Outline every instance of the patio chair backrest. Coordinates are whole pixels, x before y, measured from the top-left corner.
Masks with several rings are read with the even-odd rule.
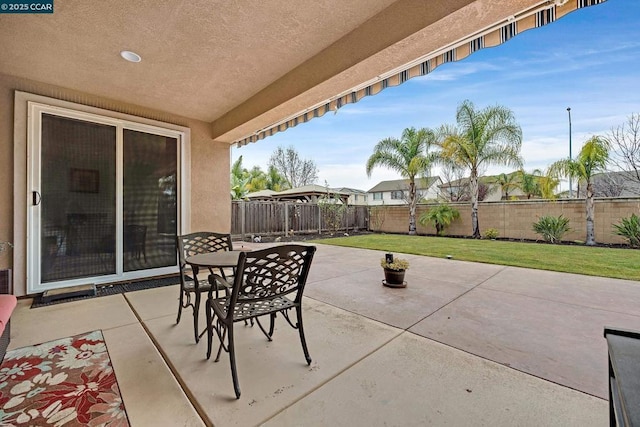
[[[294,245],[283,245],[255,251],[241,253],[236,269],[237,271],[231,296],[230,306],[234,306],[238,300],[247,303],[264,301],[296,292],[295,302],[300,304],[312,260],[316,250],[316,246]]]
[[[179,265],[182,270],[186,264],[186,258],[197,254],[224,251],[229,251],[233,250],[231,238],[231,234],[227,234],[212,232],[196,232],[185,235],[177,236],[177,248],[179,260]]]

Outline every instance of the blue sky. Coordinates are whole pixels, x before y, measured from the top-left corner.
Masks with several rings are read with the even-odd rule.
[[[257,165],[264,169],[272,152],[279,146],[294,146],[301,156],[315,160],[319,171],[318,184],[367,190],[382,180],[401,178],[396,172],[377,168],[368,179],[364,165],[377,142],[387,137],[399,137],[406,127],[436,128],[445,123],[454,124],[456,108],[463,99],[469,99],[479,108],[498,104],[512,109],[523,131],[522,155],[526,170],[543,169],[551,163],[569,155],[569,129],[567,107],[571,107],[573,152],[574,156],[589,137],[595,134],[605,135],[612,127],[620,126],[631,113],[640,113],[640,0],[609,0],[603,4],[574,12],[545,27],[525,32],[497,47],[484,49],[461,61],[441,66],[427,76],[412,79],[400,86],[389,88],[374,96],[366,97],[357,103],[344,106],[339,110],[244,147],[232,149],[232,162],[242,155],[244,167]],[[491,167],[485,174],[491,174],[511,171],[504,167]],[[437,175],[440,171],[435,167],[432,174]]]

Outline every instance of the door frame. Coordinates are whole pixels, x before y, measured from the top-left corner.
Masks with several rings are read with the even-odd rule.
[[[39,284],[39,255],[34,259],[35,252],[28,242],[38,240],[39,230],[33,235],[32,191],[40,189],[33,181],[30,164],[39,162],[39,158],[32,150],[34,137],[41,134],[39,117],[45,113],[116,126],[117,130],[116,134],[117,144],[122,144],[122,129],[128,129],[178,138],[179,193],[178,198],[178,232],[190,229],[190,129],[186,127],[126,114],[28,93],[15,91],[14,136],[14,283],[25,283],[24,291],[28,294],[36,293],[49,289],[53,289],[88,283],[89,279],[79,279],[67,281],[63,284],[57,282]],[[92,278],[90,282],[96,284],[147,277],[155,275],[174,273],[178,271],[176,266],[147,270],[142,270]],[[122,229],[122,218],[118,216],[117,231]],[[117,162],[122,161],[121,153],[117,153]],[[117,215],[123,214],[119,207]],[[117,186],[123,185],[119,180]],[[116,173],[121,176],[122,170]]]

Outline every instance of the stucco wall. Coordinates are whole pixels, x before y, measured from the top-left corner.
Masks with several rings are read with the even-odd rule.
[[[562,215],[569,218],[572,230],[562,238],[571,241],[577,240],[584,241],[586,237],[585,206],[584,200],[576,200],[548,201],[536,200],[533,201],[483,202],[479,204],[479,222],[481,234],[491,227],[499,230],[499,237],[519,239],[540,239],[540,236],[532,231],[532,224],[545,215],[557,216]],[[595,199],[595,238],[598,243],[625,243],[624,239],[614,234],[611,226],[620,222],[621,218],[640,213],[640,198],[627,198],[623,199]],[[408,209],[405,205],[404,206],[378,207],[374,209],[384,209],[384,213],[371,214],[372,218],[376,215],[381,215],[384,219],[381,226],[376,227],[372,220],[372,230],[394,233],[408,233]],[[460,213],[460,218],[454,221],[446,231],[447,235],[472,235],[470,203],[451,203]],[[431,226],[423,226],[418,223],[417,230],[418,234],[435,234],[435,229]],[[417,219],[432,206],[436,205],[424,204],[417,207]]]
[[[0,74],[0,241],[14,241],[14,223],[24,229],[27,218],[14,218],[14,173],[26,174],[26,163],[23,170],[14,171],[14,91],[21,91],[89,106],[182,126],[190,128],[191,152],[191,193],[190,197],[191,215],[191,230],[201,230],[205,229],[230,231],[230,205],[229,188],[230,148],[228,144],[213,141],[210,136],[210,125],[204,122],[190,119],[90,95],[45,84]],[[19,270],[25,267],[25,255],[20,249],[11,254],[0,254],[0,269],[14,268],[15,293],[20,296],[25,283],[19,283]],[[18,141],[20,150],[26,150],[26,140]],[[26,122],[18,125],[26,127]],[[24,249],[24,242],[20,246]]]

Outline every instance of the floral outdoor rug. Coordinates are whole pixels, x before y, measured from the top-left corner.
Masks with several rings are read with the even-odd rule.
[[[0,367],[0,425],[104,426],[129,426],[128,420],[103,336],[100,330],[84,334],[8,351]]]

